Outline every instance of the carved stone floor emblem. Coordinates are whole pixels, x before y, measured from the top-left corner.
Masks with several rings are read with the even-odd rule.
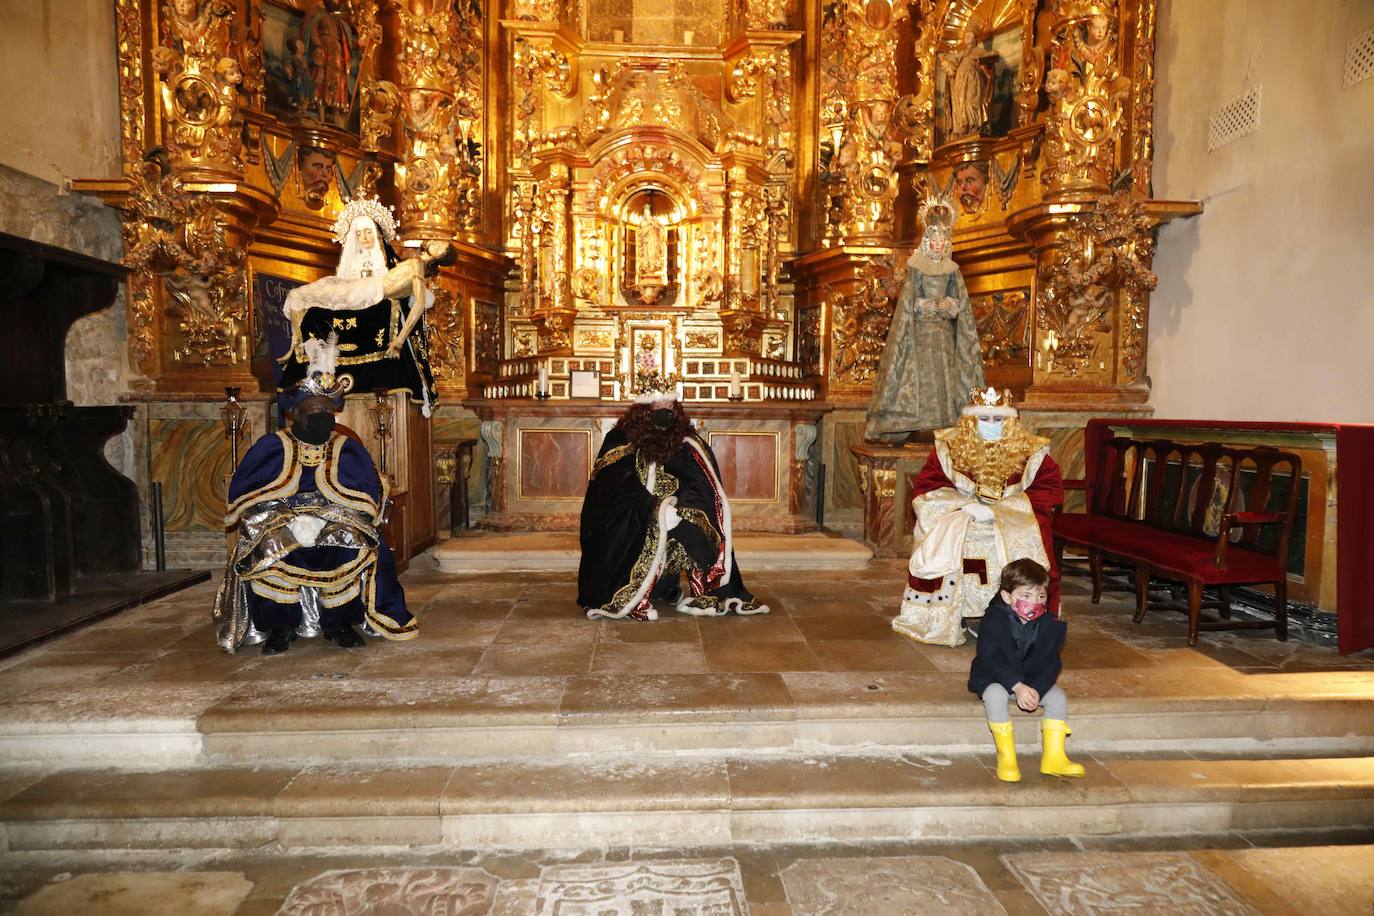
[[[1227,883],[1184,853],[1127,853],[1089,852],[1081,853],[1028,853],[1003,856],[1006,866],[1047,911],[1068,916],[1104,916],[1108,914],[1167,913],[1178,916],[1258,916],[1258,912],[1237,895]]]
[[[744,916],[747,912],[738,864],[732,859],[714,860],[679,860],[668,862],[642,862],[595,866],[557,866],[542,870],[536,916]]]
[[[491,911],[498,880],[482,869],[455,867],[451,868],[389,868],[327,872],[295,887],[278,911],[278,916],[376,916],[383,913],[396,916],[426,916],[437,912],[450,916],[481,916]]]
[[[807,859],[796,862],[780,873],[793,916],[866,916],[870,914],[900,913],[959,916],[1003,916],[1006,911],[972,867],[941,856],[913,856],[909,857]]]

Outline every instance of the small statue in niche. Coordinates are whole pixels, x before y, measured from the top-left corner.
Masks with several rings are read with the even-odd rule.
[[[925,228],[920,245],[907,261],[907,276],[895,309],[879,365],[867,416],[866,439],[900,444],[912,434],[949,427],[956,422],[971,390],[985,385],[979,333],[966,286],[951,254],[951,235],[956,212],[947,192],[935,192],[923,203],[919,216]]]
[[[288,43],[290,53],[282,67],[282,73],[287,79],[291,104],[298,110],[306,108],[313,96],[313,85],[311,81],[310,66],[306,56],[305,42],[299,38],[291,38]]]
[[[643,206],[641,217],[636,232],[636,282],[660,284],[666,283],[666,275],[664,230],[652,213],[650,204],[647,200]]]
[[[993,87],[992,61],[997,56],[995,52],[980,46],[972,29],[965,30],[956,49],[947,56],[950,66],[950,139],[980,134],[987,122]]]
[[[315,118],[338,127],[346,127],[352,110],[353,92],[356,83],[358,63],[358,45],[352,26],[332,3],[320,6],[307,16],[301,27],[301,36],[306,42],[309,64],[309,76],[313,96],[310,107]]]

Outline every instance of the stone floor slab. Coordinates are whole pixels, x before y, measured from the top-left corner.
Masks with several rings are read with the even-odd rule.
[[[139,871],[83,874],[57,883],[49,884],[23,900],[13,911],[16,916],[63,916],[98,913],[102,916],[146,916],[163,913],[194,913],[198,916],[227,916],[236,912],[254,886],[241,873],[208,871],[194,872],[171,872]]]
[[[804,859],[784,869],[781,874],[794,916],[875,916],[879,914],[929,914],[933,916],[1002,916],[1006,911],[972,867],[940,856],[914,856],[883,858],[868,857]]]
[[[1181,853],[1066,853],[1019,853],[1003,857],[1006,864],[1046,911],[1067,916],[1096,916],[1148,912],[1210,916],[1258,916],[1257,911],[1227,884],[1188,855]]]
[[[744,916],[748,911],[737,863],[732,859],[696,861],[691,860],[592,866],[554,866],[546,868],[541,876],[534,913],[538,916],[642,916],[646,914],[670,913],[674,916]]]
[[[385,914],[433,913],[448,916],[476,916],[490,912],[496,897],[498,880],[479,868],[383,868],[376,869],[327,872],[295,888],[281,906],[279,916],[316,916],[327,913],[331,916],[381,916]]]

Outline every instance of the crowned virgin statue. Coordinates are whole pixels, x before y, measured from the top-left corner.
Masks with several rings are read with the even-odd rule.
[[[921,207],[920,218],[925,228],[919,247],[908,259],[906,279],[897,304],[880,361],[867,416],[866,439],[902,443],[913,433],[951,427],[958,419],[970,391],[985,386],[978,330],[962,275],[951,256],[951,232],[955,217],[954,205],[947,195],[933,194]]]
[[[343,247],[337,273],[290,291],[282,308],[292,328],[291,347],[282,360],[284,365],[279,390],[285,392],[305,377],[309,361],[305,343],[337,337],[339,379],[345,390],[370,396],[379,391],[406,391],[428,417],[436,399],[423,314],[435,301],[424,280],[455,257],[451,245],[429,242],[419,258],[399,261],[390,245],[396,238],[396,220],[391,211],[374,198],[356,198],[348,202],[333,226],[335,241]]]

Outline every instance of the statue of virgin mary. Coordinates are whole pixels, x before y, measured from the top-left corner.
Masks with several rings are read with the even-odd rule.
[[[337,272],[289,292],[283,307],[292,329],[291,349],[284,355],[280,390],[285,391],[304,377],[308,363],[305,342],[338,337],[340,377],[356,395],[371,397],[378,391],[406,391],[428,417],[436,398],[423,317],[435,300],[424,279],[453,257],[452,246],[426,247],[419,258],[398,260],[389,244],[397,238],[394,214],[374,198],[357,198],[350,200],[334,224],[335,238],[342,248]]]
[[[985,387],[981,347],[970,299],[959,269],[951,257],[951,234],[955,216],[954,204],[946,194],[934,194],[921,206],[920,219],[926,226],[919,246],[907,261],[907,274],[892,320],[879,365],[867,417],[866,439],[902,443],[912,432],[942,429],[955,424],[971,390]]]

